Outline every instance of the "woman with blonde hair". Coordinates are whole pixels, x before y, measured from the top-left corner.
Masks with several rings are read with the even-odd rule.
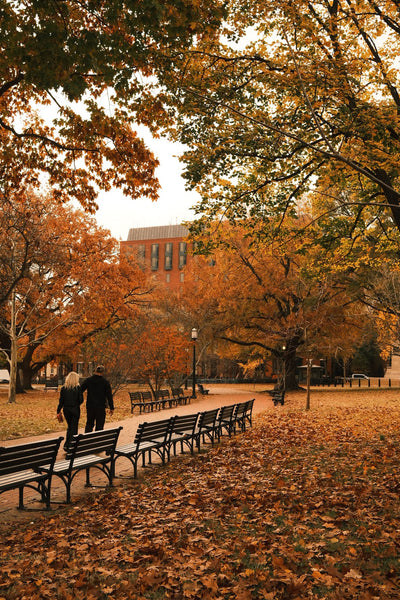
[[[80,407],[84,399],[81,387],[79,381],[79,377],[78,373],[72,371],[66,377],[65,382],[60,391],[60,395],[57,410],[57,416],[59,420],[61,419],[61,409],[67,422],[67,429],[66,438],[64,446],[64,450],[67,451],[73,435],[78,434],[78,429],[80,414]]]

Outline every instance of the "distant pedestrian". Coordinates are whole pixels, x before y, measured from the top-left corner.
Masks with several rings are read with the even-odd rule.
[[[85,433],[92,432],[94,426],[96,431],[104,429],[106,414],[106,408],[110,408],[110,416],[114,411],[113,397],[110,383],[103,375],[105,370],[104,366],[98,366],[94,374],[83,382],[81,387],[83,392],[87,390],[87,398],[86,402],[87,418],[85,429]]]
[[[84,400],[82,390],[79,381],[79,375],[75,372],[70,372],[66,377],[64,385],[61,387],[59,401],[57,409],[57,416],[60,421],[62,420],[62,410],[67,423],[67,429],[66,438],[64,446],[64,450],[67,451],[73,435],[77,435],[80,415],[80,407]]]

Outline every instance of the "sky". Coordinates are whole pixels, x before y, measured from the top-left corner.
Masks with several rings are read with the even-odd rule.
[[[150,140],[149,145],[161,163],[156,172],[160,182],[159,201],[153,202],[147,198],[133,200],[123,195],[121,191],[115,190],[100,194],[97,202],[100,207],[95,216],[99,225],[110,230],[113,237],[119,240],[126,240],[130,228],[180,224],[183,221],[193,220],[195,216],[191,208],[199,199],[199,194],[185,190],[185,182],[181,176],[182,166],[176,155],[181,151],[182,146],[175,144],[164,139]]]

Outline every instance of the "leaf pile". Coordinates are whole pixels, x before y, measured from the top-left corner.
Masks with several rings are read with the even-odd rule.
[[[291,408],[264,414],[257,418],[252,430],[224,442],[207,452],[193,457],[184,455],[165,467],[146,471],[143,478],[122,484],[108,493],[98,493],[55,516],[40,519],[17,530],[5,528],[1,543],[1,570],[0,599],[130,599],[303,600],[307,598],[377,600],[398,599],[400,592],[399,547],[400,543],[399,414],[397,406],[389,404],[378,409],[359,403],[307,413]]]

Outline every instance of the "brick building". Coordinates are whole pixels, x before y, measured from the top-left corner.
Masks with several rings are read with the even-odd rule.
[[[170,225],[168,226],[160,226],[137,228],[129,229],[127,241],[120,241],[120,251],[129,254],[133,254],[140,264],[151,271],[157,279],[173,289],[179,288],[182,284],[184,280],[184,269],[190,260],[189,244],[186,240],[188,233],[188,229],[182,225]]]

